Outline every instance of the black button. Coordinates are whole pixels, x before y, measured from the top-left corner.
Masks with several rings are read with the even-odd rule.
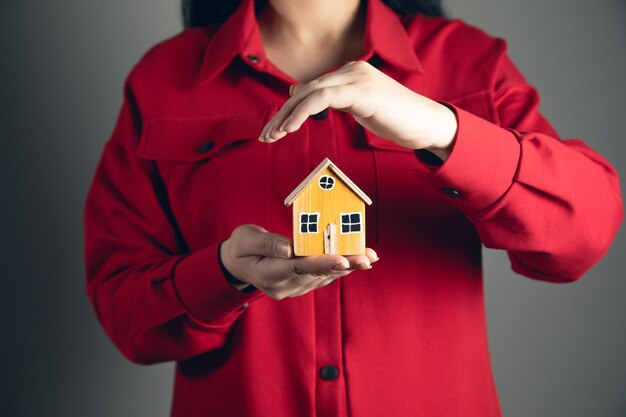
[[[239,308],[238,307],[237,312],[243,311],[245,309],[249,306],[249,303],[247,302]]]
[[[453,188],[447,187],[445,187],[440,190],[443,192],[443,193],[451,197],[459,198],[462,197],[462,194],[457,190]]]
[[[325,366],[320,369],[320,375],[322,379],[327,380],[333,380],[337,378],[339,374],[339,371],[337,367],[330,365],[326,366]]]
[[[259,57],[255,55],[251,54],[247,55],[248,60],[249,60],[254,63],[258,63],[259,61]]]
[[[203,153],[208,151],[213,148],[213,147],[215,144],[215,142],[211,140],[209,140],[201,145],[198,149],[199,152]]]
[[[312,118],[316,120],[322,120],[326,118],[328,114],[328,109],[326,108],[318,113],[311,115]]]

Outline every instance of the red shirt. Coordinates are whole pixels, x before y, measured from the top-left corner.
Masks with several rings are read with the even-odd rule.
[[[288,98],[289,84],[297,82],[266,60],[251,0],[245,0],[224,24],[188,29],[154,46],[140,59],[125,81],[124,100],[117,123],[103,151],[85,206],[85,247],[88,294],[107,334],[128,360],[144,364],[177,360],[172,416],[236,416],[277,417],[310,416],[439,416],[488,417],[501,416],[487,345],[480,246],[507,250],[513,271],[530,278],[554,282],[575,282],[606,253],[624,217],[618,175],[610,163],[579,139],[562,139],[538,110],[539,97],[507,55],[506,42],[458,19],[431,17],[400,18],[379,0],[368,0],[364,55],[360,57],[414,91],[452,107],[458,120],[457,140],[449,157],[441,166],[427,162],[424,153],[400,147],[363,129],[350,114],[332,109],[306,121],[300,130],[271,145],[256,140],[263,126]],[[218,265],[217,246],[239,225],[251,223],[290,237],[293,218],[283,199],[327,156],[375,202],[366,209],[366,241],[381,257],[371,270],[358,271],[303,296],[274,300],[261,292],[241,293],[229,284]]]

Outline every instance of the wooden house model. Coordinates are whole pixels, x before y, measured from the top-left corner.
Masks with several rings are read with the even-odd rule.
[[[293,231],[294,253],[298,256],[312,256],[326,254],[351,255],[365,255],[365,203],[372,205],[371,199],[348,178],[338,167],[326,157],[291,193],[284,202],[287,207],[293,204]]]

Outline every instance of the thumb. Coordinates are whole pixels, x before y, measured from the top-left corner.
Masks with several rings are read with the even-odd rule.
[[[289,88],[289,95],[292,96],[296,93],[296,91],[300,85],[301,84],[291,84]]]
[[[275,233],[271,233],[261,227],[253,225],[248,225],[241,228],[241,232],[237,239],[237,247],[236,251],[239,256],[261,256],[279,258],[290,258],[292,255],[292,248],[291,241],[288,237]]]

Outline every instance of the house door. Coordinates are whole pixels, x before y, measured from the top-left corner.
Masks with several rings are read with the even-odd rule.
[[[328,254],[333,255],[337,254],[337,228],[335,223],[329,223],[326,227],[324,231],[324,254]]]

